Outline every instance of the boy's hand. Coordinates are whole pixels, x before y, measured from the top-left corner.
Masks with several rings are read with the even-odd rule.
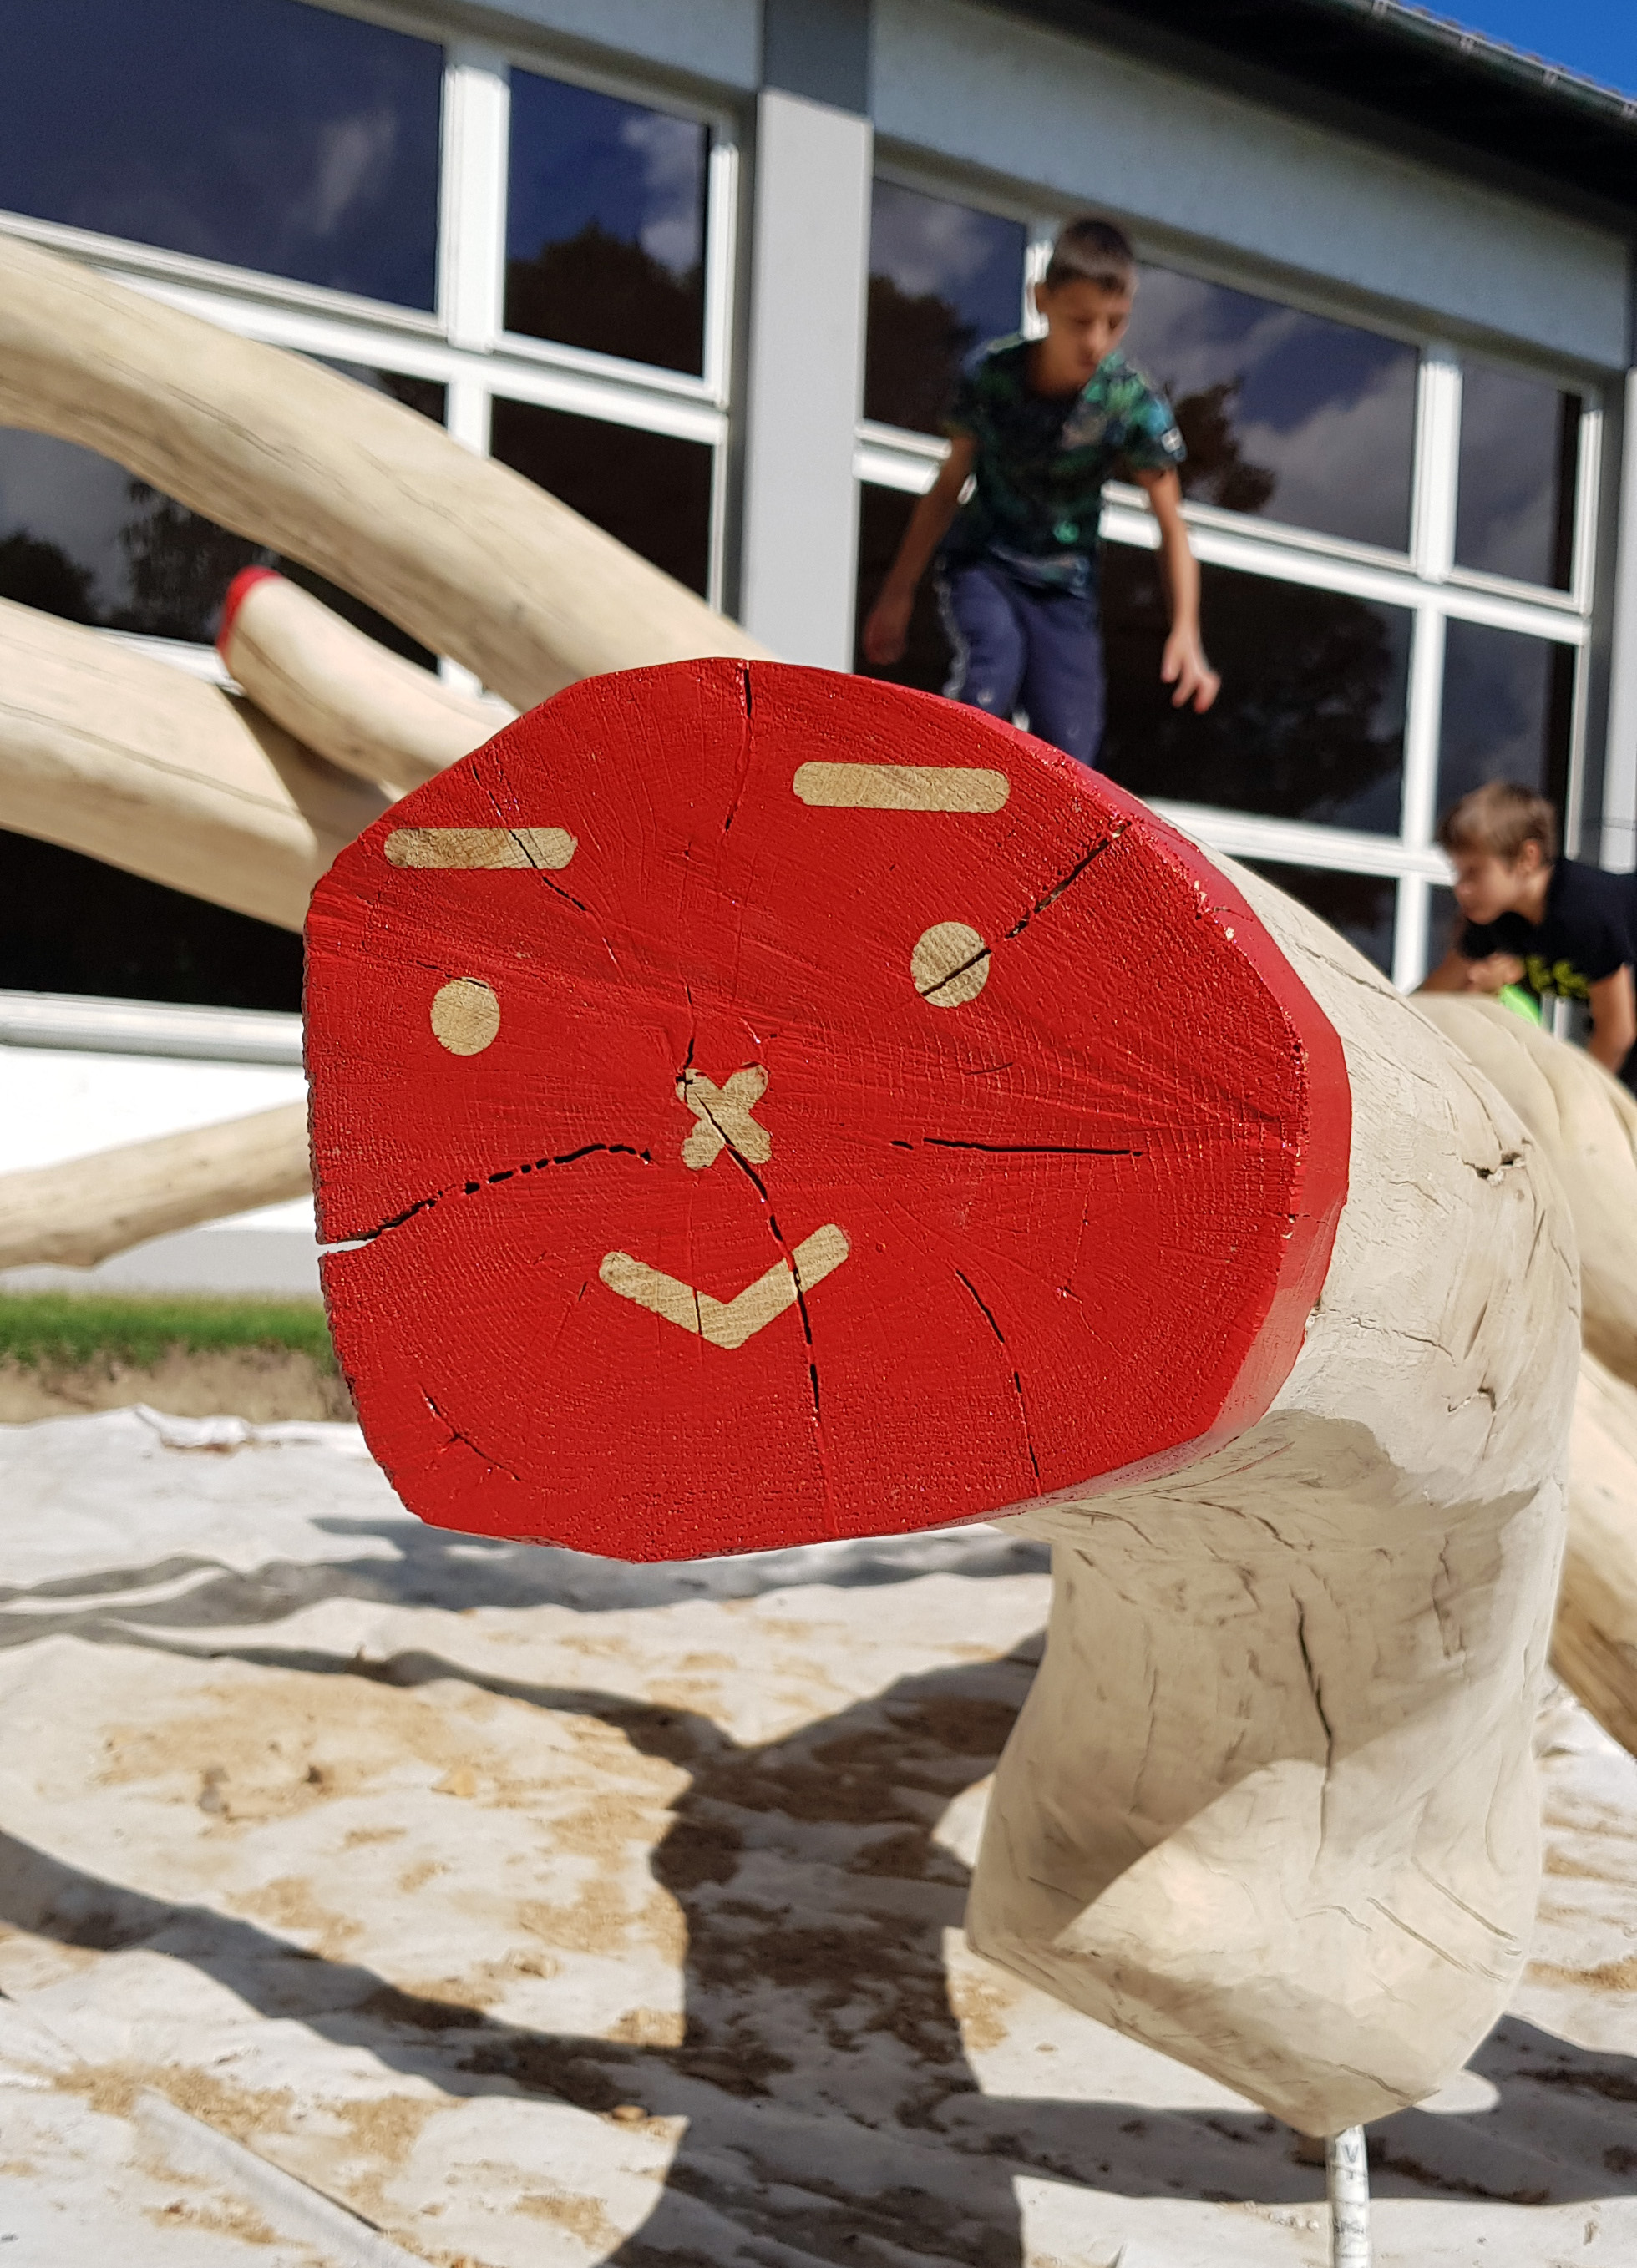
[[[905,652],[913,604],[913,593],[898,593],[889,586],[881,592],[866,621],[861,642],[866,659],[874,666],[889,666],[899,661]]]
[[[1493,996],[1508,985],[1521,983],[1525,975],[1523,961],[1516,956],[1500,952],[1464,963],[1467,990]]]
[[[1171,705],[1178,708],[1191,704],[1200,714],[1212,706],[1220,688],[1220,676],[1209,666],[1197,632],[1185,626],[1173,629],[1167,639],[1162,656],[1160,673],[1162,682],[1175,686]]]

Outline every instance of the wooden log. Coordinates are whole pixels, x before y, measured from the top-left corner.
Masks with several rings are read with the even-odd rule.
[[[1591,1353],[1626,1382],[1637,1385],[1637,1100],[1585,1050],[1569,1046],[1495,1001],[1459,995],[1419,994],[1413,1005],[1467,1055],[1501,1093],[1545,1150],[1561,1182],[1574,1221],[1581,1261],[1583,1343]]]
[[[1552,1664],[1576,1697],[1614,1737],[1637,1754],[1637,1103],[1595,1060],[1493,1002],[1461,996],[1419,995],[1414,1005],[1476,1063],[1534,1134],[1562,1185],[1575,1226],[1580,1256],[1583,1352],[1571,1440],[1568,1535],[1552,1642]]]
[[[1571,1447],[1568,1536],[1552,1646],[1552,1668],[1613,1738],[1637,1755],[1637,1391],[1588,1353],[1582,1356]]]
[[[428,784],[343,853],[316,894],[308,927],[308,1042],[321,1219],[329,1312],[366,1434],[406,1503],[440,1524],[648,1558],[907,1528],[1009,1509],[1055,1542],[1053,1630],[1041,1676],[999,1766],[968,1918],[977,1945],[1058,1996],[1207,2072],[1311,2133],[1330,2134],[1433,2092],[1487,2031],[1520,1974],[1538,1888],[1531,1730],[1563,1532],[1567,1428],[1577,1349],[1570,1224],[1537,1145],[1490,1085],[1324,925],[1256,878],[1222,871],[1109,782],[979,712],[822,673],[697,663],[577,686]]]
[[[579,676],[690,655],[759,653],[754,640],[697,597],[514,472],[464,448],[424,416],[305,357],[250,342],[19,239],[0,239],[0,422],[60,436],[100,452],[211,519],[306,564],[365,600],[428,646],[464,664],[509,702],[524,709]]]
[[[386,794],[313,755],[247,702],[104,636],[0,600],[0,825],[81,852],[177,889],[291,929],[299,929],[312,887],[338,850],[387,806]]]
[[[85,1269],[133,1246],[209,1221],[300,1197],[310,1188],[306,1103],[299,1101],[244,1117],[115,1148],[50,1166],[0,1176],[0,1269],[48,1263]]]
[[[257,707],[308,747],[350,773],[405,790],[419,784],[492,736],[516,713],[509,705],[490,696],[463,695],[363,635],[295,583],[266,569],[250,568],[238,576],[229,590],[218,643],[226,668]]]

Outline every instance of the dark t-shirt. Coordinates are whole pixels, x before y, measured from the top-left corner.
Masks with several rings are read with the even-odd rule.
[[[968,361],[946,423],[946,431],[976,441],[973,493],[961,507],[942,547],[946,563],[962,565],[989,555],[1041,584],[1083,587],[1097,551],[1102,486],[1119,466],[1136,471],[1163,471],[1178,466],[1186,455],[1169,404],[1142,374],[1114,350],[1076,395],[1050,397],[1034,394],[1029,383],[1030,342],[1020,336],[994,342]]]
[[[1633,960],[1633,934],[1637,910],[1637,886],[1630,875],[1616,875],[1563,857],[1552,867],[1542,922],[1537,925],[1513,911],[1486,925],[1465,924],[1456,946],[1463,958],[1476,961],[1501,952],[1523,960],[1528,987],[1539,998],[1553,993],[1569,999],[1587,1000],[1591,987]]]

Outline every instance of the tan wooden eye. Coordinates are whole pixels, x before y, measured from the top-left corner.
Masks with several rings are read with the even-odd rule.
[[[499,1001],[492,989],[482,980],[462,976],[447,982],[438,990],[431,1004],[430,1019],[433,1035],[446,1049],[457,1056],[472,1056],[487,1049],[498,1036],[501,1018]]]
[[[930,1005],[949,1009],[970,1002],[983,990],[990,970],[990,950],[983,937],[968,924],[950,920],[928,928],[917,941],[911,954],[911,974],[917,990]]]

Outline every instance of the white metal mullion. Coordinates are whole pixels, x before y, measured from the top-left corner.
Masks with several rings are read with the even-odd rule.
[[[1416,576],[1445,598],[1454,562],[1463,382],[1459,360],[1450,349],[1429,344],[1420,360],[1418,384],[1411,558]],[[1412,641],[1404,750],[1401,834],[1406,850],[1422,854],[1434,848],[1446,639],[1444,612],[1429,593],[1418,604]],[[1399,883],[1391,965],[1394,983],[1411,990],[1426,975],[1430,899],[1424,875],[1408,874]]]
[[[1454,562],[1462,386],[1461,366],[1451,350],[1430,345],[1421,358],[1418,386],[1412,556],[1415,571],[1424,578],[1440,583],[1447,578]]]
[[[1445,644],[1445,616],[1434,605],[1426,604],[1417,609],[1412,641],[1404,750],[1402,836],[1407,848],[1424,850],[1434,839]]]
[[[1390,981],[1403,992],[1415,990],[1427,973],[1431,884],[1424,875],[1405,873],[1398,880]]]
[[[439,237],[439,314],[452,345],[482,353],[493,348],[502,328],[506,184],[509,140],[510,70],[503,51],[480,43],[459,40],[449,46],[445,73]]]
[[[1582,409],[1580,423],[1574,518],[1574,537],[1571,570],[1571,595],[1577,607],[1589,614],[1595,599],[1595,572],[1598,535],[1598,511],[1604,423],[1601,403],[1588,401]]]
[[[1057,221],[1045,216],[1030,224],[1025,253],[1020,328],[1025,336],[1034,338],[1043,335],[1046,326],[1033,306],[1032,289],[1043,281],[1058,229]]]
[[[734,141],[719,130],[712,134],[708,160],[704,255],[704,379],[712,401],[723,408],[728,404],[732,364],[734,298],[734,254],[738,225],[739,151]]]

